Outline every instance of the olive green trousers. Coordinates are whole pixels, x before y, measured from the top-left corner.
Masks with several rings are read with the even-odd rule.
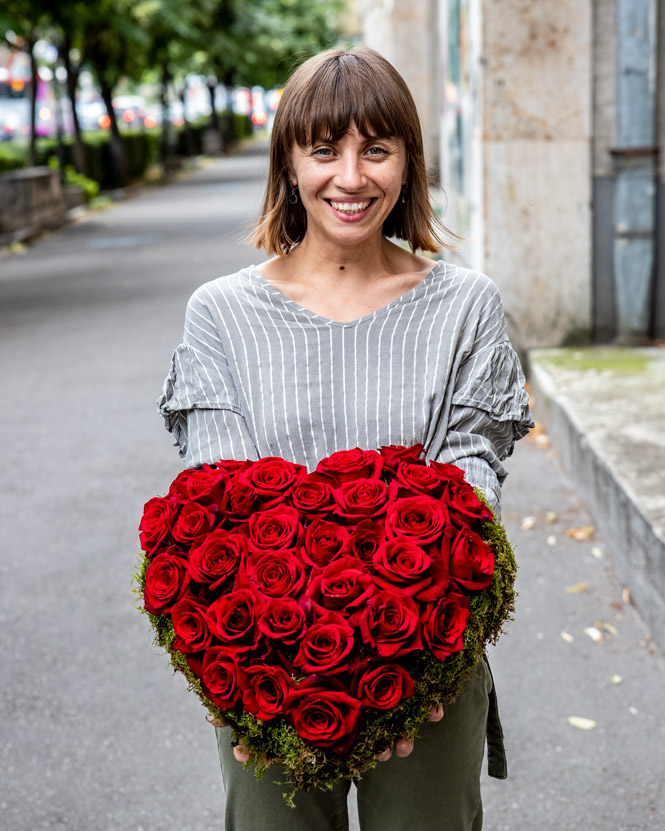
[[[488,725],[489,699],[494,695],[492,676],[486,661],[481,660],[454,703],[446,707],[444,717],[440,722],[429,722],[422,727],[411,755],[405,758],[393,756],[366,773],[356,782],[360,831],[481,831],[483,818],[480,788],[480,777]],[[344,831],[348,830],[347,799],[351,782],[339,782],[331,791],[313,790],[295,793],[295,809],[285,805],[283,794],[289,787],[272,781],[279,778],[279,769],[269,768],[264,779],[256,780],[252,768],[246,769],[234,759],[230,731],[226,728],[216,728],[217,742],[226,793],[225,831]]]

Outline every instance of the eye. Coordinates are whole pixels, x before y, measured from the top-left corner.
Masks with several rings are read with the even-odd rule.
[[[332,149],[329,147],[322,146],[324,147],[317,147],[312,151],[312,155],[317,156],[324,158],[330,157],[333,153]]]
[[[368,155],[375,156],[388,155],[388,151],[384,148],[379,146],[372,146],[366,151]]]

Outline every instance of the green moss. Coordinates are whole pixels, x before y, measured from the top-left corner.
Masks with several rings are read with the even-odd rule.
[[[565,369],[608,371],[629,374],[641,373],[648,370],[650,362],[649,357],[641,351],[627,348],[586,348],[565,350],[547,351],[532,356],[532,360],[538,363],[547,364]]]

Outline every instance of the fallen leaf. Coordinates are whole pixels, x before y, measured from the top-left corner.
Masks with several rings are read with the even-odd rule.
[[[548,545],[553,546],[555,545],[557,540],[555,535],[549,535],[546,540]]]
[[[594,627],[587,627],[584,631],[594,642],[599,643],[603,642],[603,637],[601,631],[597,627],[593,626]]]
[[[536,521],[535,517],[531,516],[527,516],[522,520],[521,527],[522,530],[529,530],[536,525]]]
[[[630,591],[628,587],[624,587],[622,590],[622,600],[624,604],[629,605],[631,602],[631,596]]]
[[[566,533],[572,538],[579,541],[586,541],[594,534],[596,530],[594,526],[585,526],[577,528],[570,528],[566,530]]]
[[[555,511],[548,511],[545,516],[545,521],[549,524],[550,524],[554,523],[557,519],[557,515]]]
[[[614,636],[618,636],[618,629],[612,624],[608,622],[603,622],[602,627],[608,632]]]
[[[621,684],[623,680],[621,676],[617,674],[613,674],[610,678],[610,682],[615,685],[617,685]]]
[[[638,712],[637,708],[631,706],[630,708],[629,706],[629,711],[631,714],[631,715],[635,716],[639,713]]]
[[[579,582],[568,587],[564,590],[568,594],[575,594],[585,592],[589,590],[589,584],[586,582]]]
[[[562,631],[560,634],[562,639],[567,642],[570,643],[574,641],[574,637],[570,634],[568,632]]]
[[[593,547],[591,550],[592,555],[597,559],[602,559],[603,555],[603,553],[601,549],[597,547]]]
[[[587,718],[576,716],[569,716],[568,719],[568,723],[572,726],[578,729],[583,730],[593,730],[596,726],[596,721]]]

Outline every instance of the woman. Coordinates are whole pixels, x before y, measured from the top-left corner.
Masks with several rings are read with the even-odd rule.
[[[386,60],[367,48],[322,53],[300,66],[286,85],[272,131],[269,176],[264,205],[252,242],[276,257],[203,285],[189,300],[183,343],[176,349],[159,407],[188,467],[227,458],[281,456],[314,469],[319,459],[337,450],[423,443],[427,457],[460,465],[473,485],[482,488],[495,508],[500,509],[500,485],[506,474],[501,461],[532,425],[519,362],[508,340],[498,290],[486,276],[419,256],[415,250],[438,251],[442,245],[428,195],[421,132],[414,102],[402,78]],[[409,829],[465,831],[483,826],[479,779],[486,735],[490,735],[490,774],[505,776],[501,735],[488,665],[482,661],[454,704],[435,709],[414,745],[402,739],[379,756],[383,762],[357,782],[360,826],[368,831]],[[260,782],[238,763],[248,759],[243,746],[232,748],[228,730],[217,728],[218,746],[226,790],[226,831],[346,829],[347,782],[331,790],[296,794],[296,810],[284,806],[283,787],[268,776]],[[411,250],[396,245],[389,237],[405,239]]]

